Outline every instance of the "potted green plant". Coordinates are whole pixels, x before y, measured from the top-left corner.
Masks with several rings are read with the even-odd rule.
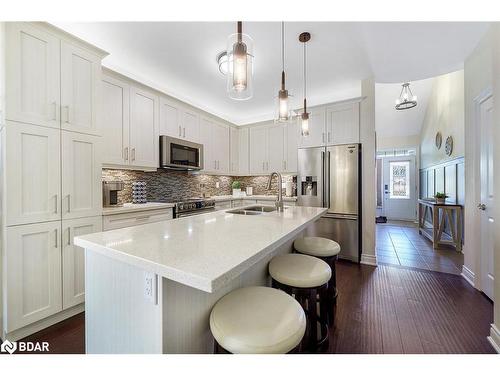
[[[439,192],[437,192],[434,196],[435,200],[437,204],[444,204],[446,199],[448,197],[445,193]]]
[[[238,181],[233,181],[232,186],[232,190],[234,198],[235,197],[239,197],[241,194],[241,183]]]

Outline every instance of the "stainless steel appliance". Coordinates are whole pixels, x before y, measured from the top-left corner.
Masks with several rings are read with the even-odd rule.
[[[333,239],[339,243],[341,247],[340,257],[356,262],[360,262],[361,250],[361,144],[355,144],[303,149],[298,149],[298,173],[297,182],[298,186],[297,193],[299,206],[327,207],[329,211],[308,230],[307,235],[319,236]]]
[[[124,189],[124,182],[120,181],[102,181],[103,191],[103,206],[106,207],[123,206],[119,203],[118,196],[118,192]]]
[[[199,170],[203,169],[203,145],[196,143],[163,135],[160,135],[160,168],[174,169],[179,170]]]
[[[210,212],[215,210],[215,202],[213,199],[197,198],[193,198],[173,203],[175,204],[174,211],[174,218],[177,218],[189,216]]]

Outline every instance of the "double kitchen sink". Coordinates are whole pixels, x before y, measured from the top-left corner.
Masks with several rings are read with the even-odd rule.
[[[263,215],[261,214],[277,211],[277,208],[272,206],[256,205],[254,206],[250,206],[239,209],[229,210],[225,212],[229,213],[243,215]],[[283,208],[286,209],[286,207]]]

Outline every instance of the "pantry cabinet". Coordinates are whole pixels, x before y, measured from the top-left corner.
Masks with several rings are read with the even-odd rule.
[[[62,221],[61,241],[62,255],[62,308],[66,309],[84,302],[85,300],[85,276],[84,266],[85,262],[84,255],[84,249],[75,245],[73,241],[74,237],[102,231],[102,216],[95,216],[95,217],[66,220]]]
[[[30,324],[54,314],[62,310],[61,247],[61,221],[55,221],[28,225],[8,227],[6,231],[5,266],[7,270],[5,287],[7,304],[6,325],[5,330],[9,332]]]
[[[6,193],[4,201],[6,205],[6,225],[16,225],[46,221],[57,220],[61,218],[61,181],[60,158],[60,130],[51,128],[27,124],[7,122],[3,135],[2,146],[6,149],[5,172]]]
[[[101,148],[100,137],[93,136],[72,132],[62,131],[62,138],[62,219],[86,217],[98,215],[102,212],[101,177],[101,165],[100,150]]]

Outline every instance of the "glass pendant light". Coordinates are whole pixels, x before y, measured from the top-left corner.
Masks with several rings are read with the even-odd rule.
[[[289,97],[288,90],[286,90],[285,81],[285,57],[284,26],[284,22],[282,22],[281,27],[281,55],[282,63],[281,82],[281,86],[278,95],[278,113],[277,122],[287,122],[290,118],[289,101]]]
[[[399,97],[395,102],[395,109],[398,110],[403,110],[412,108],[416,106],[417,106],[417,96],[413,95],[413,94],[410,88],[410,82],[406,82],[402,84],[402,89],[400,93]]]
[[[253,94],[252,76],[253,70],[253,42],[250,37],[242,32],[242,21],[237,21],[237,33],[233,34],[228,37],[227,48],[227,65],[228,69],[227,78],[227,90],[230,97],[236,100],[246,100],[251,98]]]
[[[307,72],[306,67],[306,43],[310,40],[311,36],[309,32],[304,32],[299,35],[299,41],[303,43],[303,77],[304,81],[303,85],[304,91],[303,107],[303,111],[301,115],[301,132],[302,136],[309,136],[309,114],[307,111],[306,88],[306,76]]]

